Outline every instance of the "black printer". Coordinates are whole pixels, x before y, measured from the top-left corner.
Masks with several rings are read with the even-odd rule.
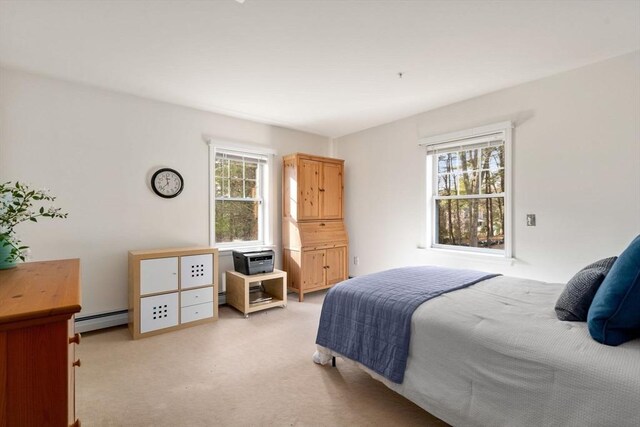
[[[273,272],[275,254],[273,250],[253,251],[243,252],[234,250],[233,253],[234,267],[235,271],[246,275],[250,275]]]

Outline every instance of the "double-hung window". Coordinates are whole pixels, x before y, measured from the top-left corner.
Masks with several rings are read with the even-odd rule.
[[[480,128],[422,139],[420,144],[427,148],[427,217],[428,241],[433,248],[437,248],[486,253],[511,257],[511,233],[510,184],[511,168],[510,155],[511,133],[511,124],[507,122]]]
[[[271,239],[270,184],[270,154],[213,146],[211,155],[212,217],[212,243],[220,247],[255,246],[269,244]]]

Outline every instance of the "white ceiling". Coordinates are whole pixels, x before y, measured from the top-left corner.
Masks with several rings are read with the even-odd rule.
[[[232,0],[200,1],[10,1],[0,1],[0,65],[21,69],[191,107],[337,137],[451,103],[640,49],[640,1],[302,1],[246,0],[244,5]]]

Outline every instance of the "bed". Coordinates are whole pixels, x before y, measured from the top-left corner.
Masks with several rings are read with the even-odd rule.
[[[501,276],[487,278],[465,287],[443,293],[419,305],[410,318],[411,336],[404,375],[401,382],[394,381],[357,362],[360,367],[392,389],[448,423],[457,426],[640,426],[640,340],[633,340],[616,347],[604,346],[590,338],[586,322],[560,322],[554,311],[554,305],[565,285]],[[333,349],[319,345],[313,361],[324,365],[335,356],[351,360]],[[331,292],[344,284],[338,284]]]

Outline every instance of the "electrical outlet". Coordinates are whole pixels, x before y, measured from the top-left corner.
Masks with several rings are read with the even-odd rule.
[[[358,256],[354,256],[353,261],[354,265],[359,265],[359,258]]]
[[[526,217],[527,226],[536,226],[536,215],[534,214],[527,214]]]

